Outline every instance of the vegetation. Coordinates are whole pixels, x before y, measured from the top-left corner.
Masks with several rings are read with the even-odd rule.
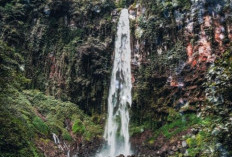
[[[155,144],[159,138],[165,139],[158,144],[165,146],[170,143],[175,146],[184,141],[188,145],[175,152],[168,148],[160,156],[169,154],[171,156],[223,156],[223,153],[230,157],[232,153],[232,116],[231,111],[232,99],[231,95],[232,87],[232,77],[231,20],[228,15],[231,11],[231,5],[228,1],[206,0],[195,4],[190,0],[92,0],[0,0],[0,135],[0,157],[29,156],[39,157],[46,153],[45,148],[51,147],[54,151],[60,149],[53,141],[52,136],[54,132],[61,141],[72,147],[76,146],[82,148],[92,147],[93,143],[99,146],[101,141],[105,122],[110,75],[118,15],[119,11],[126,6],[137,16],[135,20],[131,20],[131,45],[139,45],[139,48],[132,47],[133,53],[139,56],[136,64],[132,66],[133,80],[133,102],[130,114],[130,134],[133,142],[140,141],[136,148],[140,148],[150,153],[159,153],[161,148]],[[199,58],[200,41],[202,34],[206,36],[212,58],[216,57],[215,63],[201,62]],[[189,56],[186,52],[186,48],[189,43],[193,46],[193,57],[196,61],[195,66],[187,62]],[[193,21],[194,32],[188,32],[186,28]],[[221,41],[217,41],[217,32],[221,31]],[[146,140],[133,139],[138,136]],[[209,19],[210,26],[205,25]],[[178,86],[179,82],[184,84]]]
[[[38,136],[43,138],[52,140],[51,138],[52,133],[55,133],[59,136],[64,140],[71,141],[74,139],[70,134],[71,131],[77,136],[82,135],[85,137],[85,140],[91,140],[93,137],[100,136],[102,131],[102,128],[96,124],[92,123],[90,118],[86,115],[75,105],[69,102],[63,102],[56,100],[52,97],[45,96],[45,95],[38,91],[26,90],[22,92],[16,90],[12,95],[8,96],[8,106],[1,106],[1,119],[0,119],[2,126],[0,131],[1,135],[1,141],[0,145],[2,150],[0,156],[7,156],[7,154],[12,155],[11,153],[14,153],[27,156],[28,152],[39,154],[37,148],[35,148],[34,143]],[[69,126],[65,123],[69,118],[73,124],[72,130],[65,129],[72,126]],[[82,119],[83,123],[79,120]]]
[[[35,156],[39,156],[37,149],[31,140],[33,136],[28,130],[30,129],[28,125],[24,124],[23,119],[19,119],[16,117],[12,116],[12,113],[10,113],[5,109],[3,110],[1,106],[0,119],[1,125],[0,132],[0,136],[1,140],[0,145],[0,156],[2,157],[21,156],[29,157],[33,154]]]
[[[37,117],[35,117],[32,122],[32,123],[38,131],[40,133],[46,135],[48,134],[48,127],[41,118]]]
[[[188,114],[190,115],[185,115],[171,122],[164,125],[160,128],[156,130],[155,129],[154,137],[151,139],[154,140],[161,135],[162,135],[169,139],[173,137],[181,132],[182,132],[194,126],[195,125],[202,123],[202,120],[199,118],[194,114]]]
[[[79,133],[82,134],[85,132],[85,129],[81,121],[80,120],[76,120],[73,125],[72,127],[72,131],[75,133]]]

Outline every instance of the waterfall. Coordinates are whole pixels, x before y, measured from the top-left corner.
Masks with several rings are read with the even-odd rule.
[[[60,142],[59,138],[58,137],[55,133],[52,133],[53,138],[54,142],[57,146],[62,152],[67,152],[67,153],[66,157],[70,157],[70,146],[68,145],[64,142]]]
[[[130,40],[130,36],[129,17],[127,9],[122,9],[119,21],[117,28],[117,36],[115,44],[115,54],[110,87],[108,99],[108,113],[107,122],[105,128],[104,137],[107,143],[100,153],[96,157],[109,157],[107,156],[114,157],[122,154],[125,156],[131,155],[131,151],[129,139],[129,112],[128,110],[132,103],[131,96],[132,83],[131,82],[131,55]]]
[[[55,133],[52,133],[53,139],[55,144],[60,144],[60,141],[58,137]]]

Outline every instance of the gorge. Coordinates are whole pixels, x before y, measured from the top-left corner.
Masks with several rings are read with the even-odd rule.
[[[231,95],[232,85],[232,0],[93,0],[1,0],[0,5],[0,149],[0,157],[99,157],[133,157],[196,157],[200,156],[215,157],[232,157],[232,99]]]

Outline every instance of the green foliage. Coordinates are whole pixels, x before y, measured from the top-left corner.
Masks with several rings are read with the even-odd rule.
[[[66,127],[73,127],[65,125],[68,120],[73,121],[70,123],[75,123],[75,119],[82,119],[81,126],[75,130],[81,132],[81,135],[77,136],[83,136],[85,140],[91,140],[93,137],[102,135],[102,130],[101,126],[94,124],[87,115],[84,114],[76,105],[69,102],[64,102],[56,100],[52,97],[46,96],[37,90],[26,90],[22,92],[17,90],[14,87],[10,88],[11,92],[6,94],[1,92],[0,96],[4,98],[5,96],[4,102],[1,98],[1,102],[0,111],[0,121],[1,125],[0,132],[0,138],[5,140],[0,140],[0,156],[16,156],[15,154],[26,157],[33,156],[42,156],[37,153],[37,149],[34,143],[37,136],[42,137],[46,140],[51,138],[51,133],[55,132],[58,136],[62,136],[62,139],[71,142],[73,139],[69,132],[72,130],[67,130]],[[76,121],[77,124],[81,121]]]
[[[197,145],[196,140],[192,138],[188,138],[186,141],[189,147],[196,147]]]
[[[89,119],[85,121],[83,122],[85,123],[83,123],[85,127],[85,131],[83,135],[85,139],[85,140],[90,141],[95,137],[101,137],[103,132],[103,128],[99,125],[96,125],[100,123],[96,123],[92,121]]]
[[[32,135],[27,131],[30,129],[28,125],[22,119],[12,116],[12,114],[8,111],[6,109],[2,109],[2,105],[0,108],[0,121],[1,125],[0,130],[0,156],[2,157],[21,156],[29,157],[33,154],[35,157],[39,156],[35,147],[33,143],[30,142],[30,140],[33,135]]]
[[[145,127],[143,126],[135,126],[131,125],[130,128],[129,133],[130,131],[130,136],[132,136],[136,134],[141,133],[143,132]]]
[[[72,131],[75,133],[82,134],[85,132],[85,127],[84,127],[82,122],[80,120],[76,120],[73,125],[72,127]]]
[[[181,41],[177,41],[170,50],[167,51],[162,53],[161,55],[156,55],[152,56],[152,61],[155,62],[151,64],[153,69],[156,69],[160,71],[161,72],[163,72],[164,69],[168,69],[174,72],[176,67],[177,69],[180,63],[181,62],[185,62],[187,60],[187,56],[185,47],[183,42]]]
[[[115,8],[114,0],[86,0],[80,1],[72,0],[64,1],[60,0],[54,1],[39,0],[37,1],[33,0],[29,2],[22,0],[15,0],[5,1],[0,1],[0,40],[16,50],[26,59],[21,61],[16,71],[11,72],[9,68],[4,70],[13,77],[19,77],[20,67],[25,67],[25,74],[33,81],[25,80],[21,80],[23,84],[27,84],[27,88],[32,89],[37,89],[55,96],[64,100],[70,100],[75,103],[82,104],[83,108],[91,115],[91,110],[101,112],[99,104],[104,104],[102,99],[104,92],[104,88],[107,87],[106,83],[109,79],[109,74],[105,75],[110,66],[108,64],[111,58],[111,48],[113,40],[115,23],[112,23],[111,11]],[[93,37],[97,43],[92,45],[101,45],[101,48],[92,50],[98,56],[89,61],[96,61],[88,64],[82,61],[83,47],[89,46],[88,39]],[[90,84],[86,87],[79,82],[74,85],[73,82],[84,77]],[[58,69],[60,77],[48,77]],[[85,96],[90,97],[88,94],[91,89],[94,93],[88,101]],[[91,72],[85,70],[82,65],[90,66]],[[1,86],[5,79],[0,78]],[[0,47],[0,53],[5,53]],[[13,61],[15,57],[8,57]],[[53,65],[57,65],[56,67],[52,69]],[[8,80],[11,81],[10,76]],[[95,109],[97,105],[99,108]],[[81,92],[79,91],[82,87]]]
[[[41,118],[37,117],[35,117],[32,122],[32,123],[39,132],[40,133],[46,135],[47,135],[49,130],[48,131],[48,127]]]
[[[14,48],[10,47],[4,42],[1,39],[0,41],[0,69],[1,73],[0,78],[0,87],[1,91],[3,91],[7,92],[6,90],[8,89],[7,86],[13,86],[17,88],[21,88],[21,86],[26,84],[30,82],[30,81],[23,76],[23,69],[21,68],[24,60],[23,60],[22,56],[18,53],[16,51]]]
[[[67,130],[65,129],[62,134],[63,139],[68,141],[72,141],[73,140],[71,136]]]
[[[47,98],[43,95],[38,93],[36,97],[37,98],[33,100],[41,107],[38,107],[42,109],[41,112],[48,114],[47,119],[47,123],[54,128],[58,133],[60,129],[61,130],[63,137],[68,134],[67,131],[62,129],[62,128],[66,127],[62,124],[64,124],[65,119],[71,119],[73,123],[72,130],[73,132],[84,136],[86,140],[89,140],[98,135],[101,135],[102,131],[102,128],[94,123],[76,106],[70,103],[65,103],[61,104],[57,101],[50,99],[45,99]],[[41,104],[39,103],[41,103],[40,99],[41,99],[45,102]],[[70,137],[66,136],[67,138],[65,139],[70,139]],[[83,118],[83,121],[79,120]]]
[[[207,106],[204,111],[204,114],[212,113],[219,119],[216,123],[218,128],[221,128],[222,125],[224,129],[218,129],[218,133],[216,136],[221,143],[228,149],[226,150],[231,150],[232,141],[228,139],[232,139],[232,134],[231,113],[232,109],[231,107],[232,99],[231,94],[232,86],[231,81],[232,83],[232,55],[231,46],[228,50],[223,53],[222,57],[217,59],[214,64],[212,64],[206,76],[207,80],[205,83],[207,99],[208,99],[206,103]]]
[[[169,108],[168,110],[169,114],[167,118],[167,121],[171,121],[171,122],[181,118],[181,117],[180,113],[176,112],[173,108]]]
[[[210,149],[209,151],[205,151],[210,148],[213,149],[215,149],[215,141],[214,137],[211,136],[209,132],[205,131],[201,131],[195,136],[193,136],[186,139],[186,141],[189,147],[187,150],[190,157],[195,157],[197,155],[201,154],[202,157],[204,155],[207,156],[210,154]]]
[[[0,25],[2,27],[0,33],[3,38],[0,39],[2,39],[11,45],[15,45],[19,46],[21,41],[25,41],[24,38],[25,37],[24,32],[18,29],[18,28],[22,29],[26,29],[27,25],[24,24],[26,15],[26,11],[28,8],[27,6],[26,8],[22,1],[20,1],[12,0],[5,4],[4,6],[0,7],[1,12],[1,16],[3,20],[1,20]]]
[[[53,132],[57,133],[61,132],[63,138],[70,141],[72,138],[66,129],[65,130],[66,126],[64,124],[67,119],[69,119],[73,122],[72,129],[73,133],[82,135],[90,139],[102,133],[102,128],[91,121],[89,117],[82,112],[77,106],[69,102],[63,102],[56,100],[52,97],[49,97],[36,90],[30,91],[32,90],[27,90],[29,91],[24,91],[30,101],[31,101],[32,105],[38,109],[38,111],[46,117],[46,124],[50,129]]]
[[[86,131],[84,134],[85,140],[90,141],[92,140],[93,136],[91,133],[92,132]]]
[[[202,123],[202,119],[198,118],[195,114],[187,114],[182,117],[179,117],[179,118],[175,120],[170,123],[168,123],[162,126],[160,129],[156,130],[154,138],[158,137],[161,133],[162,134],[167,138],[169,139],[173,137],[183,131],[187,130],[189,128],[194,126],[194,125]]]

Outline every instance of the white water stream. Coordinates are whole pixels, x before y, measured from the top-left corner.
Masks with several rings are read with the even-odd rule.
[[[122,154],[125,156],[131,155],[131,151],[129,139],[129,112],[128,110],[132,103],[131,96],[132,83],[131,82],[131,59],[130,36],[130,31],[128,9],[122,9],[117,29],[117,36],[115,44],[115,55],[112,73],[111,80],[110,89],[108,99],[108,113],[107,122],[105,128],[104,137],[107,143],[100,153],[95,156],[99,157],[114,157]]]

